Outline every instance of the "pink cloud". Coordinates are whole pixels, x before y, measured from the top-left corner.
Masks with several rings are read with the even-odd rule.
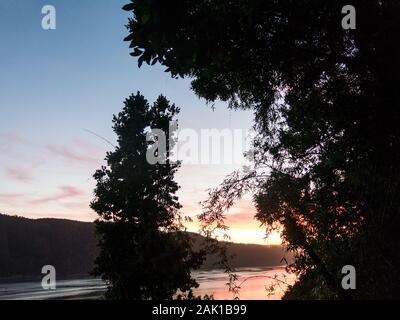
[[[258,232],[260,231],[260,223],[255,219],[255,215],[256,211],[254,205],[250,202],[242,200],[228,211],[225,214],[225,224],[231,229],[241,230],[243,231],[248,230],[252,230]],[[190,215],[193,219],[192,223],[185,224],[192,229],[201,227],[197,218],[197,214],[201,213],[201,206],[194,206],[189,204],[185,204],[182,211],[183,215]]]
[[[13,132],[0,132],[0,150],[5,151],[9,151],[13,149],[18,144],[20,144],[24,142],[24,141],[17,133]]]
[[[82,152],[76,150],[69,146],[62,146],[48,145],[47,148],[53,155],[55,155],[71,160],[82,162],[89,162],[91,163],[96,161],[97,160],[93,158],[88,156]]]
[[[226,215],[227,219],[228,220],[233,223],[237,223],[239,224],[243,222],[248,222],[254,220],[254,212],[250,212],[249,211],[245,212],[242,212],[233,214],[229,214],[229,213]]]
[[[69,186],[65,186],[61,187],[61,192],[58,193],[51,196],[46,197],[38,199],[31,201],[32,204],[44,204],[49,202],[65,200],[66,199],[76,198],[81,197],[86,195],[87,194],[83,191],[75,187]]]
[[[26,195],[21,193],[0,193],[0,201],[2,205],[14,206],[22,199],[20,198],[26,197]]]
[[[105,153],[104,151],[89,143],[80,139],[75,138],[66,144],[60,145],[50,144],[46,146],[47,150],[53,155],[61,157],[70,161],[75,161],[87,163],[98,164],[104,157]]]
[[[8,177],[15,180],[24,181],[31,181],[33,178],[33,170],[31,167],[23,166],[15,166],[7,168],[7,173]]]
[[[15,200],[24,196],[25,196],[24,194],[16,193],[0,193],[0,200]]]
[[[22,142],[23,140],[17,133],[13,132],[0,132],[0,140],[3,144],[3,142],[14,143]]]

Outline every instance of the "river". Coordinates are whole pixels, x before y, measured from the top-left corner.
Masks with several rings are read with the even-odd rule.
[[[51,299],[65,300],[101,299],[106,287],[105,283],[99,279],[88,278],[90,279],[57,280],[57,289],[53,290],[43,290],[40,282],[26,282],[0,283],[0,300],[53,300]],[[238,278],[237,284],[240,285],[239,296],[240,300],[251,300],[280,299],[282,296],[287,284],[292,284],[295,279],[293,275],[287,273],[283,267],[275,267],[273,268],[241,268],[236,271]],[[214,299],[218,300],[233,299],[234,296],[227,286],[228,276],[220,270],[197,271],[193,274],[201,286],[195,290],[195,295],[213,295]],[[274,292],[266,290],[274,283]]]

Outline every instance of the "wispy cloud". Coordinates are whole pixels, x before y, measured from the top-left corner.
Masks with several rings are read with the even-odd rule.
[[[26,194],[18,193],[0,193],[0,201],[2,205],[15,206],[18,202],[19,204],[20,200],[26,197]]]
[[[15,132],[0,132],[0,150],[3,152],[8,151],[14,148],[15,146],[16,145],[24,142],[23,138],[17,133]]]
[[[86,192],[78,188],[71,186],[62,186],[60,192],[50,196],[37,199],[31,201],[30,203],[35,204],[44,204],[55,201],[60,201],[68,199],[78,198],[86,195]]]
[[[250,207],[249,210],[244,211],[246,212],[242,212],[231,214],[227,214],[227,218],[230,222],[239,224],[245,221],[250,221],[254,219],[254,212],[253,210],[252,212]]]
[[[7,168],[7,174],[8,178],[20,181],[24,181],[24,182],[33,180],[33,168],[31,167],[18,165],[16,166],[12,166]]]
[[[102,158],[103,152],[94,146],[87,142],[80,139],[74,139],[66,144],[60,145],[53,144],[49,144],[45,147],[52,155],[60,157],[70,161],[74,161],[86,163],[97,164]]]
[[[19,193],[0,193],[0,200],[9,199],[17,199],[21,197],[25,196],[25,194]]]
[[[9,131],[11,132],[0,132],[0,141],[3,142],[7,141],[8,142],[13,143],[22,142],[23,140],[19,135],[18,133]]]

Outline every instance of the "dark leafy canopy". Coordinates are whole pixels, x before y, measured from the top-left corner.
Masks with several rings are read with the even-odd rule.
[[[190,239],[182,233],[179,211],[181,207],[175,194],[179,187],[174,180],[174,175],[180,163],[170,161],[170,149],[174,144],[172,131],[168,136],[170,122],[180,110],[161,95],[151,107],[143,96],[138,93],[128,98],[121,113],[113,118],[114,130],[118,137],[118,145],[114,151],[106,154],[107,164],[94,174],[97,184],[95,191],[96,196],[91,206],[99,215],[96,225],[100,240],[100,254],[96,261],[95,274],[99,275],[109,282],[108,298],[117,299],[172,299],[178,291],[191,297],[191,288],[196,287],[197,283],[190,275],[191,269],[199,267],[202,261],[201,257],[192,251]],[[163,130],[167,136],[167,148],[165,153],[157,155],[166,163],[149,164],[146,155],[154,140],[147,141],[146,136],[150,128]]]
[[[344,30],[341,25],[343,7],[348,1],[294,0],[234,0],[174,0],[136,0],[124,7],[134,14],[128,25],[132,54],[142,62],[163,64],[172,75],[192,77],[193,91],[209,100],[221,99],[238,108],[253,108],[255,115],[255,126],[260,136],[255,142],[256,164],[270,167],[270,174],[257,180],[255,202],[258,210],[257,218],[268,226],[283,225],[284,237],[290,249],[296,250],[299,255],[293,268],[301,275],[299,283],[288,293],[287,297],[329,298],[343,297],[340,284],[342,265],[353,264],[357,271],[357,289],[350,294],[356,298],[399,297],[400,293],[400,187],[400,134],[399,117],[400,51],[397,40],[400,33],[400,2],[396,0],[355,0],[350,3],[356,8],[356,30]]]

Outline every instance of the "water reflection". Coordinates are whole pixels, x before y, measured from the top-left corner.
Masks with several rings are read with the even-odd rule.
[[[284,267],[276,267],[274,268],[243,268],[236,271],[238,278],[237,284],[240,285],[239,295],[238,297],[242,300],[263,300],[267,299],[274,300],[280,300],[286,287],[294,282],[295,276],[286,272]],[[198,272],[196,276],[201,286],[194,292],[198,295],[213,294],[215,300],[220,300],[232,299],[235,297],[234,293],[229,292],[229,288],[227,285],[228,279],[226,274],[218,270],[207,271]],[[273,286],[273,292],[269,289]]]
[[[99,279],[77,279],[73,280],[67,280],[57,281],[57,290],[43,290],[40,282],[0,283],[0,300],[34,300],[57,299],[63,300],[80,299],[101,299],[106,288],[105,283]],[[239,295],[240,300],[251,300],[280,299],[286,287],[286,283],[291,284],[294,280],[294,276],[285,272],[284,267],[277,267],[273,268],[243,268],[236,271],[238,277],[238,284],[242,283]],[[195,295],[213,295],[216,300],[234,299],[234,296],[227,286],[228,276],[220,270],[211,270],[209,271],[201,271],[194,274],[200,285],[195,291]],[[269,297],[267,289],[273,283],[275,288],[273,293]],[[275,276],[278,280],[274,280]]]

